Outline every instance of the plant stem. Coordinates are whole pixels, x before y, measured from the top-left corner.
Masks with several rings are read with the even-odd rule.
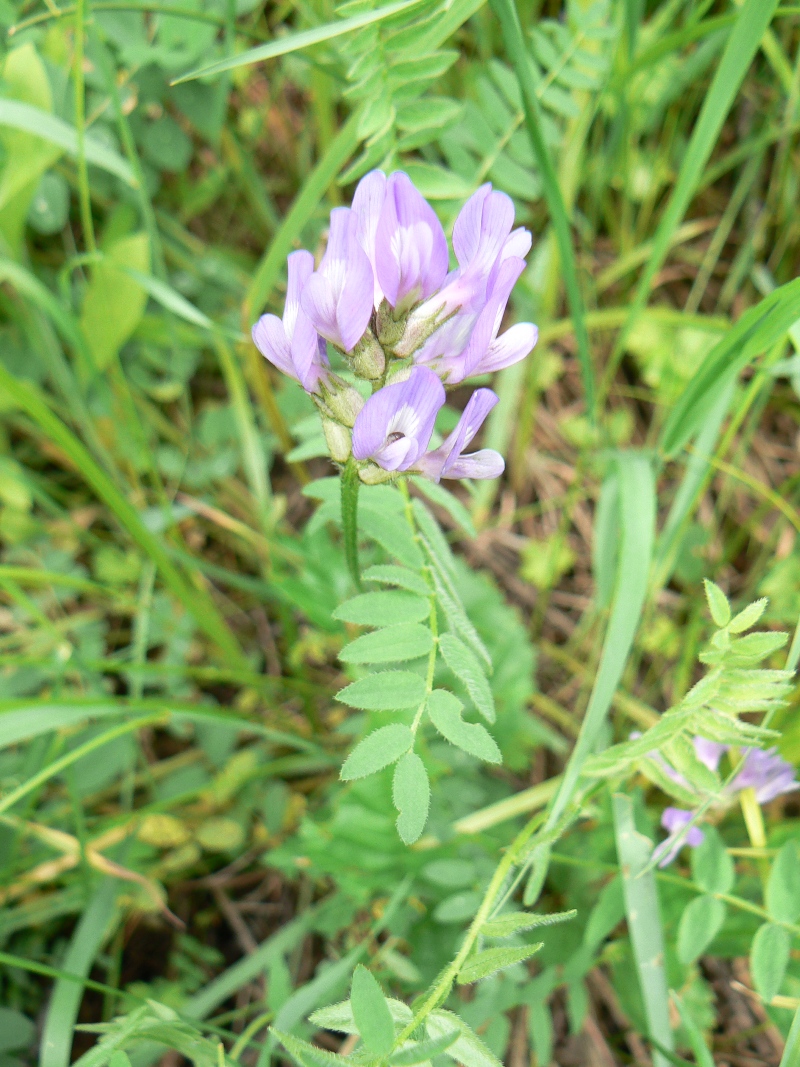
[[[74,64],[75,98],[75,123],[77,135],[77,162],[81,224],[83,232],[84,245],[87,251],[93,253],[97,250],[93,226],[88,171],[85,150],[85,93],[84,70],[85,10],[85,0],[77,0],[75,11],[75,41]]]
[[[341,501],[343,534],[345,555],[347,564],[357,589],[361,590],[361,580],[358,557],[357,506],[360,481],[355,461],[351,454],[341,474]]]

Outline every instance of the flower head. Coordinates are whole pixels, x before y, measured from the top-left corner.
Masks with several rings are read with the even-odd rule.
[[[319,392],[320,380],[326,378],[328,362],[324,341],[319,336],[310,319],[301,306],[300,299],[303,288],[312,274],[314,267],[313,255],[301,249],[288,256],[288,282],[285,306],[282,320],[271,314],[263,315],[254,326],[252,332],[254,342],[263,355],[281,371],[299,382],[308,393]]]
[[[302,290],[301,303],[303,309],[319,333],[345,352],[351,352],[366,331],[372,312],[374,284],[372,269],[369,260],[358,239],[356,220],[349,208],[337,208],[332,211],[327,249],[317,271],[311,274]]]
[[[748,748],[743,750],[744,759],[742,767],[730,785],[730,790],[735,793],[747,788],[753,788],[759,804],[765,804],[786,793],[800,789],[800,784],[796,781],[794,767],[780,756],[774,747],[767,750]]]
[[[368,399],[355,421],[353,432],[353,454],[356,460],[370,459],[387,471],[407,471],[424,454],[433,432],[436,416],[445,401],[445,391],[438,377],[425,367],[414,367],[406,380],[384,386]]]

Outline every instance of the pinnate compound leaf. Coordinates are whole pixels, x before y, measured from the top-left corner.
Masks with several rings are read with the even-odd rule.
[[[334,1067],[338,1064],[348,1064],[353,1062],[347,1057],[343,1057],[309,1043],[290,1034],[285,1033],[272,1027],[270,1031],[296,1062],[302,1067]]]
[[[458,1032],[454,1031],[440,1038],[412,1043],[394,1053],[389,1060],[392,1067],[414,1067],[418,1064],[422,1064],[443,1053],[455,1042],[458,1036]]]
[[[496,716],[493,696],[486,676],[475,654],[460,639],[449,633],[444,633],[440,639],[440,649],[443,657],[449,668],[464,685],[479,712],[491,723],[495,722]]]
[[[399,835],[404,842],[410,845],[420,838],[426,824],[430,802],[430,785],[426,769],[420,757],[415,752],[407,752],[396,765],[393,781],[393,801],[399,813],[396,824]]]
[[[500,916],[485,923],[481,929],[481,934],[486,937],[497,938],[509,937],[519,932],[528,930],[543,926],[555,925],[573,919],[577,914],[576,909],[567,912],[548,914],[542,914],[530,912],[515,912]]]
[[[413,743],[413,735],[409,727],[402,724],[391,724],[380,728],[363,739],[348,757],[342,767],[340,774],[342,780],[347,781],[359,779],[374,773],[395,762],[402,755],[410,749]]]
[[[734,864],[715,828],[708,827],[704,829],[704,838],[700,845],[691,850],[691,864],[693,880],[707,893],[729,893],[734,883],[735,877]]]
[[[318,1028],[351,1034],[359,1033],[355,1020],[350,1000],[337,1003],[317,1010],[310,1015],[310,1022]],[[412,1011],[405,1003],[393,998],[386,998],[387,1003],[394,1022],[402,1027],[406,1025],[412,1020]]]
[[[702,895],[691,901],[684,911],[679,924],[677,944],[678,956],[681,962],[688,965],[700,957],[716,935],[724,922],[726,911],[724,902],[710,895]]]
[[[731,620],[731,612],[730,605],[725,595],[719,587],[708,579],[704,579],[705,592],[712,618],[715,624],[720,628],[726,627]]]
[[[732,619],[728,626],[729,633],[738,634],[754,626],[760,619],[768,603],[768,598],[764,597],[747,606]]]
[[[339,659],[345,663],[362,664],[375,664],[410,661],[426,655],[432,647],[433,639],[430,629],[418,623],[402,623],[360,636],[345,646],[340,653]]]
[[[333,617],[345,622],[372,627],[384,627],[398,624],[420,622],[430,616],[430,605],[429,601],[413,594],[399,591],[364,592],[348,600],[333,612]]]
[[[797,841],[789,840],[780,850],[773,864],[766,890],[766,905],[771,918],[777,921],[794,923],[800,914],[800,856]]]
[[[396,710],[417,707],[425,697],[426,688],[424,680],[418,675],[408,671],[395,670],[375,673],[351,683],[338,693],[336,699],[349,706],[363,710]]]
[[[458,978],[458,984],[467,984],[478,981],[515,964],[527,960],[543,947],[543,943],[516,947],[505,947],[488,949],[480,952],[468,960],[459,973]]]
[[[395,1034],[394,1021],[388,1004],[378,981],[363,965],[358,965],[354,973],[351,988],[351,1004],[354,1020],[366,1048],[374,1054],[383,1057],[390,1053],[394,1044]]]
[[[430,590],[425,581],[421,576],[405,567],[389,564],[371,566],[362,575],[363,581],[398,587],[425,596],[430,596]]]
[[[460,700],[447,690],[438,689],[433,691],[428,699],[427,709],[429,717],[440,734],[453,745],[485,762],[497,764],[502,763],[502,755],[496,743],[487,730],[480,724],[471,724],[462,719],[463,706]]]
[[[464,1021],[450,1012],[443,1010],[436,1010],[431,1013],[426,1022],[427,1035],[433,1039],[441,1037],[454,1032],[458,1035],[456,1040],[446,1051],[446,1055],[465,1067],[501,1067],[501,1063]]]
[[[789,960],[791,941],[791,936],[785,928],[766,922],[758,929],[752,943],[750,955],[750,968],[753,982],[757,991],[768,1004],[778,992],[784,977]]]

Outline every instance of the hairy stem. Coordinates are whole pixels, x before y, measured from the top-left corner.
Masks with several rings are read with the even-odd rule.
[[[361,580],[358,557],[357,507],[360,482],[355,461],[351,454],[341,474],[341,498],[342,522],[345,556],[348,567],[357,589],[361,590]]]

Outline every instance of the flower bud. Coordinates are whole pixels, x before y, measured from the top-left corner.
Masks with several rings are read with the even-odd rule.
[[[340,423],[323,417],[323,431],[331,458],[338,463],[345,463],[351,454],[351,434],[348,428]]]
[[[362,483],[369,485],[376,485],[391,480],[395,475],[393,471],[388,471],[372,463],[370,463],[359,469],[359,477]]]
[[[331,374],[322,391],[322,399],[324,404],[323,417],[328,414],[336,421],[347,427],[352,427],[357,416],[364,404],[364,400],[358,391],[337,376]]]
[[[355,346],[349,358],[354,372],[358,377],[369,380],[377,380],[384,374],[386,363],[384,351],[371,331],[368,328],[362,337]]]
[[[394,317],[393,311],[387,300],[383,299],[379,307],[376,316],[377,333],[378,339],[382,346],[391,351],[402,338],[406,325],[407,315],[402,315],[398,318]]]

